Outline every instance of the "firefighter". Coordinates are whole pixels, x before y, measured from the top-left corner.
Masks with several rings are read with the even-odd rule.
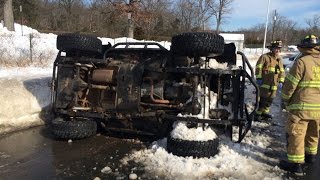
[[[282,46],[282,41],[278,40],[272,42],[267,48],[271,50],[268,53],[261,55],[256,65],[256,81],[260,89],[259,106],[258,110],[256,112],[255,121],[259,121],[263,119],[272,119],[272,115],[268,113],[273,100],[276,96],[278,87],[282,88],[283,83],[285,74],[284,73],[284,69],[282,61],[280,54]]]
[[[288,111],[288,116],[286,125],[287,141],[287,161],[285,160],[280,161],[280,168],[296,174],[297,175],[303,175],[301,164],[306,163],[313,163],[316,158],[319,137],[320,107],[320,43],[318,38],[313,35],[308,35],[302,40],[298,46],[298,48],[302,55],[294,64],[289,73],[287,74],[282,91],[282,98],[284,105]]]

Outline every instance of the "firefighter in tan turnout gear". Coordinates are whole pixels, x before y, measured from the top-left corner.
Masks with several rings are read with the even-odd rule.
[[[272,44],[266,47],[270,49],[270,52],[265,54],[261,55],[256,65],[256,81],[259,87],[260,93],[259,103],[259,107],[256,113],[255,121],[259,121],[263,119],[269,119],[273,117],[269,112],[273,100],[276,96],[278,87],[282,88],[283,83],[285,74],[284,73],[284,69],[282,61],[280,54],[282,46],[282,42],[278,40],[270,43]]]
[[[301,164],[305,163],[314,163],[317,153],[319,135],[320,109],[320,43],[318,38],[313,35],[307,35],[298,46],[299,51],[302,52],[302,56],[295,62],[289,73],[286,77],[282,91],[282,97],[285,108],[288,110],[288,117],[286,126],[287,136],[287,161],[280,161],[280,168],[289,171],[298,175],[303,175]]]

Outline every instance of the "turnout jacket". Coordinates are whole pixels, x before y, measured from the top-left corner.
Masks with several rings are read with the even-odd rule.
[[[283,83],[285,74],[281,57],[277,56],[273,56],[271,52],[270,52],[260,56],[259,60],[257,61],[255,73],[256,75],[256,79],[262,79],[263,83],[260,87],[260,96],[263,97],[269,97],[273,98],[276,96],[276,92],[279,83]]]
[[[298,58],[290,70],[291,71],[287,74],[282,91],[282,98],[287,110],[296,115],[300,118],[305,119],[316,119],[320,118],[320,52],[314,49],[308,50],[302,50],[302,57]]]

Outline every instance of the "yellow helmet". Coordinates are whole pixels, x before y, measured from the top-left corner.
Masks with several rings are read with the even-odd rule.
[[[314,35],[308,35],[302,40],[301,40],[300,44],[297,45],[298,47],[303,48],[312,48],[316,46],[320,45],[320,42],[318,37]]]

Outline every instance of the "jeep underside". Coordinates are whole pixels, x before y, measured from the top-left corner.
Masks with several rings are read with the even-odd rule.
[[[58,54],[54,64],[52,85],[52,95],[53,111],[56,118],[60,118],[54,134],[60,138],[83,138],[94,134],[94,130],[77,134],[79,132],[69,132],[71,127],[86,128],[91,125],[93,129],[97,128],[91,123],[99,123],[105,130],[161,136],[166,136],[174,121],[186,121],[196,124],[206,123],[211,126],[224,128],[227,133],[232,133],[232,126],[239,126],[239,134],[238,143],[242,140],[250,128],[256,107],[249,113],[244,101],[245,87],[245,82],[250,81],[255,87],[258,94],[258,89],[252,79],[253,75],[247,73],[246,68],[252,69],[244,54],[236,52],[234,44],[225,44],[219,35],[208,33],[187,33],[173,37],[170,51],[159,44],[152,42],[125,42],[116,44],[111,47],[100,46],[97,38],[71,34],[59,35],[57,42]],[[210,61],[216,61],[222,63],[228,63],[228,68],[222,69],[210,68]],[[242,63],[241,67],[236,67],[237,54],[241,57]],[[82,122],[75,124],[71,122]]]

